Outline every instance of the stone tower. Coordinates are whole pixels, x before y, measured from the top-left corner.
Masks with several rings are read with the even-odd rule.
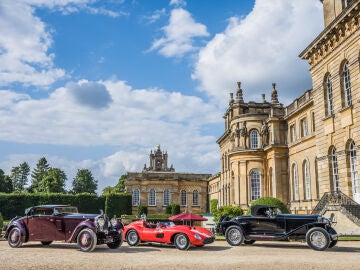
[[[175,170],[172,164],[170,168],[168,168],[168,156],[167,152],[163,153],[161,150],[160,145],[158,145],[156,150],[150,152],[149,156],[150,160],[150,164],[147,168],[145,163],[143,171],[171,172],[174,172]]]

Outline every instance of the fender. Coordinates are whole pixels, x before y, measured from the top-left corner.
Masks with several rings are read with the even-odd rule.
[[[17,227],[20,229],[22,242],[27,242],[28,240],[28,233],[26,227],[22,224],[21,220],[15,220],[8,224],[7,227],[6,231],[4,235],[4,238],[8,239],[7,238],[12,228]]]
[[[97,231],[96,227],[92,224],[94,223],[88,219],[84,221],[83,221],[77,225],[70,237],[67,240],[66,238],[66,242],[70,243],[71,242],[76,242],[76,239],[79,232],[84,228],[88,228],[92,230],[96,233]]]
[[[290,236],[294,233],[300,231],[304,229],[307,231],[311,228],[316,227],[323,228],[327,230],[328,231],[325,227],[325,224],[323,223],[315,222],[313,223],[309,223],[296,228],[295,230],[290,231],[285,235],[284,235],[285,237]]]

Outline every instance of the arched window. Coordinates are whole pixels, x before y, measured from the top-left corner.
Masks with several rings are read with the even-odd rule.
[[[198,206],[199,204],[199,192],[196,190],[194,190],[193,193],[193,204],[194,206]]]
[[[343,65],[342,74],[343,80],[344,98],[344,104],[346,108],[352,104],[351,85],[350,78],[350,74],[348,66],[348,62],[347,62]]]
[[[258,131],[254,129],[254,131],[253,129],[250,133],[250,148],[253,149],[257,149],[258,147]]]
[[[255,169],[256,170],[252,170],[250,174],[251,188],[251,201],[255,200],[261,197],[261,176],[259,170]]]
[[[334,191],[339,191],[339,182],[338,167],[338,163],[337,159],[336,148],[334,147],[333,146],[330,153],[331,155],[331,162],[332,172],[332,176]]]
[[[149,194],[149,200],[148,205],[151,206],[156,206],[156,193],[155,189],[150,189]]]
[[[186,206],[187,204],[187,194],[186,190],[181,190],[180,195],[180,205],[182,206]]]
[[[331,75],[329,74],[326,79],[326,92],[327,106],[326,115],[329,116],[334,114],[333,101],[333,95],[332,88]]]
[[[165,189],[163,195],[163,205],[168,206],[166,205],[170,205],[171,201],[171,197],[170,192],[168,189]]]
[[[309,167],[309,163],[308,160],[305,160],[303,166],[304,185],[305,189],[305,200],[309,200],[311,197],[311,188]]]
[[[358,172],[357,161],[357,157],[355,145],[354,141],[350,141],[352,142],[349,145],[350,165],[351,178],[352,182],[353,199],[357,202],[359,203],[360,201],[360,186]]]
[[[135,189],[133,190],[132,201],[132,205],[135,206],[139,206],[140,204],[140,193],[139,189]]]
[[[293,164],[292,170],[293,178],[293,185],[294,199],[295,201],[299,200],[299,188],[298,173],[296,164]]]

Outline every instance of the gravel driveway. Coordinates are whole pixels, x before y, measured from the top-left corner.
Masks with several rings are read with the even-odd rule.
[[[173,247],[153,245],[142,245],[135,247],[130,247],[125,243],[118,249],[114,250],[108,249],[106,245],[98,246],[93,253],[80,252],[74,244],[65,244],[58,241],[45,248],[36,242],[24,244],[21,248],[9,248],[7,241],[0,241],[0,269],[102,269],[106,270],[115,269],[197,269],[222,269],[253,269],[291,269],[302,270],[319,269],[324,270],[337,269],[349,269],[353,270],[360,269],[360,241],[341,241],[336,247],[322,252],[311,250],[305,243],[295,242],[257,242],[251,246],[230,247],[225,241],[217,241],[201,248],[191,248],[187,251],[180,251]]]

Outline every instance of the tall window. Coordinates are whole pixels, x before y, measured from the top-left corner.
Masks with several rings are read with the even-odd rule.
[[[300,120],[301,124],[301,135],[302,137],[306,137],[308,134],[307,124],[307,120],[308,119],[304,118]]]
[[[348,62],[346,62],[343,67],[343,79],[344,95],[345,107],[347,107],[351,105],[352,103],[351,89],[350,74],[348,66]]]
[[[354,197],[354,199],[358,199],[358,196],[360,196],[360,186],[358,173],[357,162],[357,157],[355,145],[354,141],[352,141],[349,146],[350,162],[350,166],[352,185],[352,189]]]
[[[254,129],[254,130],[251,131],[250,136],[250,148],[253,149],[257,149],[258,147],[258,131]]]
[[[331,75],[328,75],[326,81],[326,89],[327,107],[327,115],[329,116],[334,114],[333,103],[333,97],[332,88]]]
[[[139,206],[140,204],[140,193],[139,189],[135,189],[133,192],[132,199],[132,205],[135,206]]]
[[[290,126],[290,138],[291,142],[295,142],[296,140],[296,133],[295,124],[294,124]]]
[[[312,131],[314,132],[316,128],[315,123],[315,112],[312,112]]]
[[[186,206],[187,204],[187,194],[186,190],[181,190],[180,195],[180,205],[182,206]]]
[[[165,206],[170,205],[171,199],[170,195],[170,191],[167,189],[165,189],[163,195],[163,203]]]
[[[250,175],[251,187],[251,199],[252,201],[257,199],[261,197],[261,176],[259,171],[257,170],[253,170]]]
[[[334,189],[335,192],[339,191],[339,181],[338,168],[338,164],[336,152],[336,148],[334,146],[331,150],[331,157],[332,173],[332,177]]]
[[[293,172],[293,183],[294,199],[295,201],[299,200],[299,188],[298,173],[296,164],[293,164],[292,170]]]
[[[308,200],[311,198],[311,188],[309,167],[309,163],[306,159],[303,166],[304,183],[305,189],[305,199]]]
[[[149,194],[149,200],[148,205],[151,206],[156,206],[156,193],[155,189],[150,189]]]
[[[194,206],[198,206],[199,204],[199,192],[196,190],[194,190],[193,193],[193,204]]]

